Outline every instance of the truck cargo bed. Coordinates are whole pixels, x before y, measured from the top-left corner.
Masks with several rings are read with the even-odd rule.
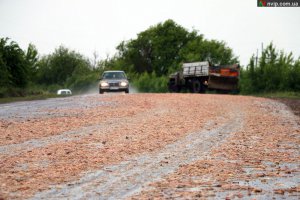
[[[196,76],[194,77],[201,76],[208,76],[209,72],[209,63],[207,62],[196,62],[192,63],[184,63],[183,66],[183,76],[185,77]]]

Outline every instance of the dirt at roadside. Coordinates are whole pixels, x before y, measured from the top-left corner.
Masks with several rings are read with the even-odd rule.
[[[296,115],[300,117],[300,99],[296,99],[280,98],[273,98],[276,100],[283,103],[289,107],[290,107],[290,108],[293,112]]]

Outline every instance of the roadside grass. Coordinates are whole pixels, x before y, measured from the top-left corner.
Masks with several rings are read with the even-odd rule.
[[[54,98],[65,97],[67,96],[59,96],[55,94],[41,94],[39,95],[34,95],[22,97],[10,97],[0,98],[0,104],[7,103],[22,101],[27,101],[38,100],[42,100],[50,98]]]
[[[265,93],[247,94],[242,94],[241,92],[241,95],[252,96],[267,98],[280,102],[284,104],[289,107],[292,112],[296,115],[300,117],[300,92],[294,92],[286,91],[284,92],[271,92]]]
[[[50,98],[60,98],[70,96],[68,95],[57,95],[56,93],[57,89],[68,88],[68,87],[58,85],[40,86],[34,85],[32,85],[27,88],[24,89],[11,87],[9,88],[0,88],[0,104],[7,103],[22,101],[43,100]],[[81,89],[79,86],[77,90],[72,90],[73,95],[83,94],[85,90],[87,90],[91,88],[92,87],[82,87]]]
[[[269,98],[276,98],[285,99],[283,98],[290,99],[300,99],[300,92],[292,92],[287,91],[283,92],[272,92],[264,93],[252,94],[252,96],[262,97]]]

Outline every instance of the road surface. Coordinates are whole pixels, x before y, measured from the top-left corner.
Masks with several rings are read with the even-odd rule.
[[[0,104],[0,199],[204,199],[267,199],[276,198],[300,199],[300,121],[287,106],[277,101],[261,98],[232,95],[186,94],[111,94],[99,95],[94,94],[36,101]]]

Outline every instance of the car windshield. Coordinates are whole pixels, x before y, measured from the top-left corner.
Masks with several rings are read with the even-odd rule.
[[[126,77],[124,72],[105,72],[102,77],[104,78],[102,79],[125,79]]]

